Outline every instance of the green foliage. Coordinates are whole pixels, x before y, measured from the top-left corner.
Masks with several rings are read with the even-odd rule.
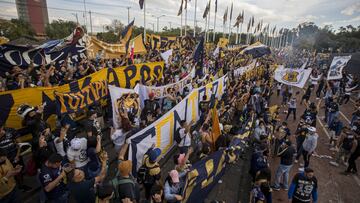
[[[360,50],[360,25],[356,28],[351,25],[344,27],[339,28],[338,32],[334,31],[331,26],[324,26],[322,29],[311,22],[307,22],[299,25],[298,28],[298,36],[295,40],[294,45],[296,48],[303,49],[314,50],[322,52],[355,52]]]
[[[66,37],[70,35],[77,26],[76,22],[70,21],[59,20],[55,20],[46,26],[45,31],[47,36],[52,39],[61,39]]]
[[[17,39],[24,36],[34,36],[35,34],[34,30],[33,29],[30,24],[22,20],[17,19],[5,20],[1,19],[0,22],[0,32],[1,36],[4,36],[11,40]]]

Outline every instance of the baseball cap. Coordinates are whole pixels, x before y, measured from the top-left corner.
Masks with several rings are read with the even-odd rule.
[[[70,145],[71,143],[71,147],[73,150],[77,150],[81,149],[81,140],[78,138],[74,138],[73,140],[72,138]]]
[[[128,176],[130,173],[132,169],[132,162],[129,160],[125,160],[127,161],[121,161],[123,162],[119,163],[118,168],[119,172],[121,175],[122,176]]]
[[[157,148],[152,149],[149,153],[149,159],[152,163],[153,162],[158,158],[158,155],[159,157],[161,153],[161,149]]]
[[[173,183],[179,183],[180,182],[179,179],[179,175],[177,171],[175,170],[171,170],[169,174]]]

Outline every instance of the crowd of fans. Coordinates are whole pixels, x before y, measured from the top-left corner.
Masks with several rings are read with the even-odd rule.
[[[86,110],[84,122],[77,120],[78,115],[74,113],[64,115],[58,119],[56,129],[51,129],[49,124],[42,118],[44,106],[32,107],[24,104],[20,107],[18,113],[23,119],[23,126],[29,129],[33,137],[31,143],[32,157],[26,165],[16,140],[19,136],[16,130],[0,126],[0,165],[1,171],[0,200],[6,202],[21,202],[21,194],[31,189],[22,182],[24,174],[36,176],[41,186],[39,202],[67,202],[71,200],[79,203],[102,202],[179,202],[183,200],[184,178],[192,163],[204,158],[212,152],[221,148],[227,148],[233,137],[241,132],[243,122],[255,115],[254,129],[249,142],[254,149],[251,159],[251,167],[250,172],[253,182],[250,198],[252,202],[272,202],[272,190],[288,189],[289,198],[294,202],[309,202],[312,196],[313,202],[317,202],[317,181],[311,168],[310,159],[317,146],[316,120],[319,109],[310,99],[313,89],[317,86],[316,96],[325,100],[325,119],[328,127],[333,133],[333,150],[339,150],[338,157],[333,165],[338,165],[343,156],[348,157],[348,168],[345,173],[357,173],[355,161],[360,155],[360,148],[357,144],[359,129],[360,108],[353,115],[352,123],[347,127],[338,120],[339,105],[348,101],[346,90],[353,87],[351,79],[331,82],[327,82],[322,79],[311,81],[301,100],[302,104],[297,103],[295,88],[275,83],[272,76],[275,60],[274,56],[267,56],[257,59],[258,67],[251,71],[250,75],[234,77],[233,70],[251,63],[252,57],[242,55],[237,51],[223,50],[218,58],[209,53],[204,57],[202,66],[196,66],[191,51],[174,51],[164,71],[163,79],[145,85],[160,86],[178,81],[187,76],[194,67],[196,75],[183,91],[172,90],[169,96],[163,99],[156,99],[153,93],[149,94],[143,109],[135,108],[127,108],[119,109],[118,128],[111,128],[110,132],[103,127],[111,122],[111,105],[104,106],[95,105]],[[174,167],[169,171],[165,171],[160,164],[161,150],[153,145],[144,155],[141,168],[133,175],[131,160],[127,160],[128,146],[125,140],[162,116],[179,102],[193,89],[213,81],[217,77],[227,73],[229,77],[229,85],[221,99],[204,96],[199,104],[200,118],[196,123],[181,121],[181,126],[174,135],[177,147],[173,160]],[[31,66],[25,71],[15,66],[11,73],[6,74],[7,79],[3,84],[3,90],[23,88],[34,86],[54,86],[64,84],[104,68],[116,67],[129,63],[128,61],[99,59],[97,60],[85,60],[76,65],[67,62],[59,69],[43,66],[38,69]],[[212,111],[215,107],[220,118],[221,135],[215,143],[212,137]],[[299,121],[297,132],[290,132],[287,122],[278,119],[282,109],[287,114],[286,121],[292,112],[294,122]],[[304,163],[302,169],[289,184],[289,173],[293,165],[299,161],[302,156]],[[280,162],[273,181],[268,160],[270,156],[280,156]],[[134,62],[157,61],[162,60],[156,51],[144,56],[136,56]],[[270,104],[274,90],[283,102],[278,106]],[[111,168],[110,151],[116,151],[115,167]],[[306,105],[306,110],[297,118],[297,105]],[[114,146],[105,148],[103,142],[110,138]],[[296,59],[296,65],[302,64],[305,59]],[[322,73],[314,71],[313,78]]]
[[[172,108],[186,96],[193,89],[214,81],[216,77],[248,63],[251,58],[242,56],[237,60],[233,60],[239,53],[227,51],[222,58],[214,57],[210,53],[204,57],[202,66],[195,66],[192,57],[192,51],[174,51],[164,71],[163,78],[148,85],[159,86],[176,82],[187,76],[194,67],[196,75],[183,91],[172,90],[169,96],[161,100],[155,98],[153,93],[149,93],[149,98],[140,112],[131,112],[135,109],[119,109],[118,128],[104,131],[104,125],[111,123],[112,116],[108,108],[112,105],[103,106],[99,104],[90,107],[79,114],[85,114],[85,119],[78,121],[79,113],[65,114],[58,118],[55,129],[51,129],[49,124],[43,118],[43,111],[46,104],[35,107],[24,104],[19,107],[18,114],[23,120],[23,127],[27,128],[32,136],[31,144],[32,156],[26,165],[16,138],[20,136],[16,130],[1,125],[0,148],[0,155],[2,162],[0,200],[7,202],[21,202],[22,194],[33,189],[23,182],[24,175],[36,176],[41,188],[39,195],[39,202],[67,202],[71,200],[78,202],[108,202],[115,199],[125,202],[178,202],[182,200],[182,194],[184,187],[184,176],[191,165],[190,158],[195,161],[203,158],[221,146],[226,147],[228,140],[221,138],[222,142],[216,145],[211,137],[212,127],[211,110],[215,104],[220,114],[220,119],[223,123],[233,124],[232,117],[235,103],[244,102],[239,100],[240,94],[237,88],[244,88],[244,93],[250,91],[254,84],[250,82],[240,82],[239,78],[234,78],[231,82],[235,88],[231,88],[224,95],[222,99],[216,102],[209,97],[204,96],[200,104],[200,120],[196,123],[187,123],[182,120],[181,127],[177,132],[178,153],[174,157],[174,169],[167,173],[163,173],[159,161],[161,150],[152,146],[143,158],[143,165],[136,174],[132,174],[132,162],[127,160],[128,146],[124,141],[145,126],[150,124]],[[36,68],[31,65],[25,70],[15,66],[10,73],[6,73],[3,90],[7,90],[37,86],[51,86],[62,85],[104,68],[118,67],[127,63],[116,60],[84,60],[78,64],[65,63],[58,70],[52,64]],[[109,168],[109,149],[105,149],[103,142],[108,139],[107,135],[113,142],[114,149],[118,155],[115,175],[111,174],[115,168]],[[158,53],[150,53],[145,56],[136,56],[134,62],[155,61],[160,60]],[[249,108],[241,118],[249,117]]]
[[[318,196],[318,183],[314,173],[310,159],[315,153],[318,143],[318,136],[316,125],[319,111],[324,109],[325,116],[323,119],[326,128],[331,134],[329,150],[336,152],[334,160],[329,163],[334,166],[339,167],[341,161],[345,165],[346,169],[343,174],[347,175],[352,174],[357,174],[357,170],[355,161],[360,155],[360,133],[359,129],[360,125],[359,115],[360,109],[359,101],[355,101],[356,108],[352,116],[351,122],[347,124],[343,123],[339,117],[340,105],[348,103],[351,93],[357,88],[357,84],[354,80],[351,75],[346,74],[342,79],[327,81],[325,72],[318,66],[318,62],[313,60],[313,58],[308,58],[312,60],[306,65],[314,69],[306,86],[300,101],[296,98],[302,93],[300,89],[278,83],[273,85],[270,89],[274,91],[273,99],[280,98],[281,103],[277,104],[272,102],[273,106],[269,107],[270,111],[266,111],[266,106],[270,101],[265,102],[261,107],[263,116],[256,126],[252,137],[254,149],[251,159],[251,163],[250,174],[252,175],[254,186],[251,192],[250,202],[272,202],[272,193],[282,189],[288,192],[288,199],[292,202],[317,202]],[[299,122],[295,132],[291,132],[286,121],[288,120],[292,112],[293,116],[293,122]],[[280,162],[274,174],[272,174],[270,164],[271,158],[280,157]],[[300,164],[300,168],[294,170],[298,172],[289,183],[289,174],[296,164]],[[300,105],[305,105],[305,111],[300,113],[300,117],[297,117],[297,107]],[[281,120],[279,114],[285,113],[285,120]],[[267,96],[260,95],[260,99],[266,100]],[[324,106],[320,105],[322,100],[324,100]],[[302,63],[298,63],[298,67],[301,67]],[[303,53],[299,55],[310,56]],[[300,158],[302,157],[303,161],[302,164]],[[299,59],[303,62],[307,60]],[[284,61],[289,60],[285,58]]]

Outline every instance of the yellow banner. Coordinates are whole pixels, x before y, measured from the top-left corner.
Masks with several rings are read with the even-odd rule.
[[[96,58],[97,55],[101,56],[101,58],[109,59],[115,58],[119,58],[124,56],[126,52],[125,49],[125,44],[110,44],[99,40],[95,37],[90,37],[88,41],[87,53],[89,58]],[[130,39],[130,44],[129,49],[133,44],[134,46],[134,53],[137,54],[142,54],[147,53],[147,51],[142,40],[142,35],[138,35],[138,36],[131,40]],[[130,50],[127,52],[130,53]]]
[[[58,109],[60,112],[60,114],[69,113],[75,113],[82,109],[83,109],[92,105],[96,102],[100,101],[100,99],[105,98],[108,94],[108,89],[107,82],[105,81],[98,81],[100,82],[95,82],[81,89],[80,91],[71,93],[62,93],[54,92],[58,105]]]
[[[49,123],[54,123],[55,119],[56,109],[54,94],[55,91],[59,93],[77,92],[91,83],[101,81],[105,81],[110,85],[125,88],[133,88],[138,81],[145,85],[149,81],[161,79],[163,74],[164,62],[156,62],[154,63],[147,63],[109,69],[103,69],[97,72],[72,83],[55,87],[38,87],[21,89],[3,92],[0,92],[0,123],[6,122],[6,126],[18,129],[22,127],[21,123],[21,119],[16,113],[19,106],[25,103],[35,107],[45,102],[46,104],[44,111],[44,120],[48,120]]]
[[[151,48],[151,49],[162,50],[167,50],[171,49],[175,50],[184,49],[194,49],[195,45],[195,40],[194,38],[189,36],[183,37],[165,37],[157,35],[147,35],[145,41],[147,46]]]

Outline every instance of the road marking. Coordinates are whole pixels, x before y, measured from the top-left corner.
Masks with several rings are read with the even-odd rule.
[[[323,129],[323,130],[327,136],[328,138],[329,140],[330,138],[330,136],[326,129],[322,123],[318,115],[317,117],[318,121],[321,126]]]
[[[340,113],[343,117],[348,123],[352,123],[351,122],[341,111],[339,111]]]
[[[360,186],[360,179],[355,175],[353,175],[353,177],[358,185]]]

